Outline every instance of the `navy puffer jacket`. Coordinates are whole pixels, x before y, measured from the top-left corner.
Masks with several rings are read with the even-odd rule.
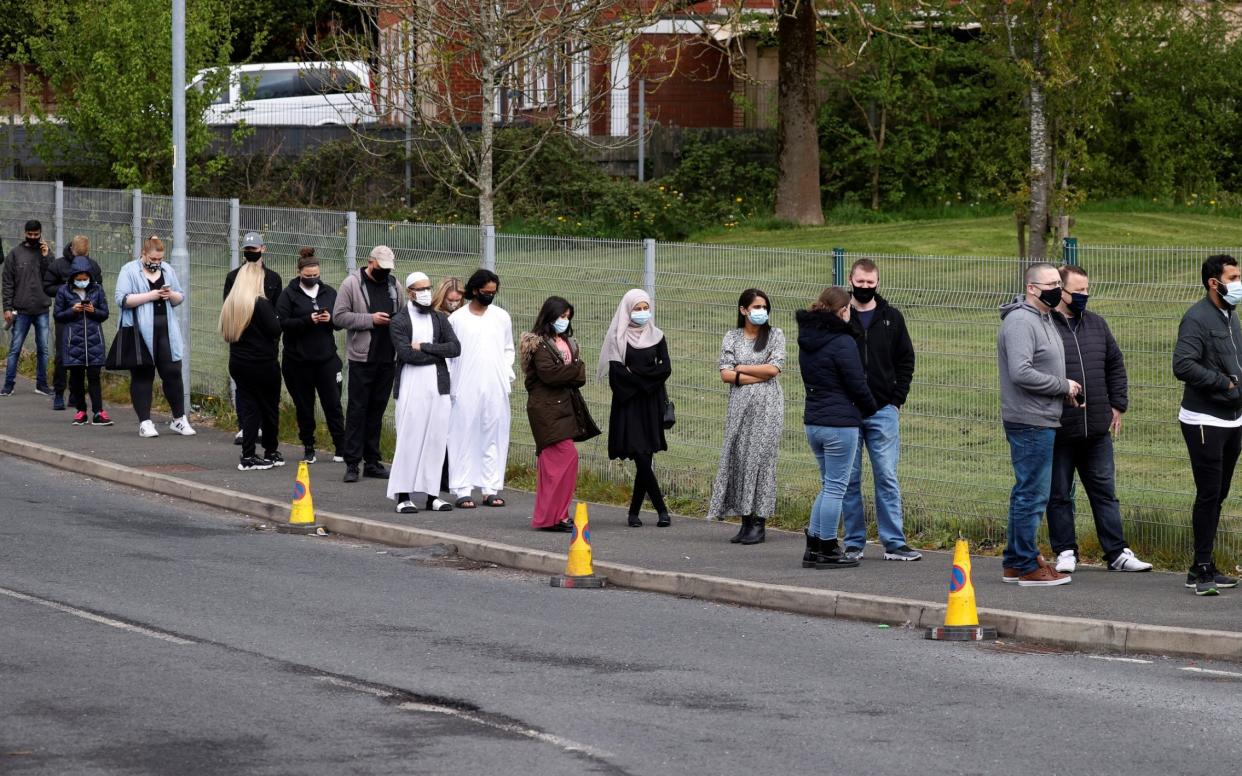
[[[873,415],[878,409],[865,377],[855,335],[849,325],[834,314],[824,311],[800,310],[796,315],[798,326],[799,365],[806,393],[804,419],[805,425],[843,427],[860,426],[863,418]]]
[[[55,298],[54,317],[61,325],[61,352],[65,366],[104,366],[107,351],[102,324],[110,316],[104,289],[92,279],[91,283],[85,290],[85,297],[80,297],[72,283],[73,274],[90,273],[90,265],[86,257],[77,257],[73,263],[69,282],[60,287]],[[80,302],[90,302],[95,310],[90,313],[75,312],[73,307]]]

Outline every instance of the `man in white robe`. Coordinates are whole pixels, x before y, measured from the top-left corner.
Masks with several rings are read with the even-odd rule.
[[[511,320],[507,312],[493,303],[500,279],[489,270],[479,269],[467,282],[465,292],[467,303],[448,318],[461,345],[460,356],[450,361],[452,401],[449,442],[449,484],[458,508],[473,508],[472,489],[480,488],[485,506],[505,506],[504,500],[496,495],[503,489],[510,433],[510,391],[516,376],[514,371],[515,353]]]

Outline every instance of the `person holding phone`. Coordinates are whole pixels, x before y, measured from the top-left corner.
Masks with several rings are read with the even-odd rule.
[[[43,285],[43,276],[49,265],[49,246],[42,238],[42,227],[40,221],[32,219],[25,223],[24,240],[10,251],[0,273],[5,327],[11,330],[4,385],[0,390],[0,396],[11,396],[14,391],[18,362],[26,337],[32,327],[35,331],[36,349],[36,393],[51,397],[53,391],[47,380],[48,358],[49,310],[52,302]]]
[[[1088,274],[1082,267],[1065,265],[1058,269],[1063,284],[1061,303],[1051,321],[1060,333],[1065,353],[1065,376],[1081,384],[1082,390],[1063,407],[1054,443],[1051,488],[1046,513],[1049,536],[1057,572],[1073,574],[1080,559],[1075,529],[1074,476],[1076,471],[1088,498],[1104,560],[1110,570],[1132,572],[1150,571],[1153,564],[1140,560],[1125,542],[1120,508],[1115,489],[1115,471],[1112,434],[1120,431],[1122,415],[1128,407],[1128,381],[1123,355],[1104,318],[1086,309],[1090,296]]]
[[[79,426],[87,424],[89,416],[92,425],[109,426],[114,423],[103,408],[100,374],[107,354],[102,324],[110,315],[104,291],[94,277],[95,264],[84,255],[78,255],[71,266],[68,281],[57,291],[54,312],[61,338],[58,349],[61,355],[61,369],[66,370],[70,404],[76,411],[72,424]],[[86,394],[89,389],[92,415],[87,414]]]
[[[347,407],[345,420],[344,455],[346,470],[343,481],[349,483],[359,482],[359,465],[364,476],[386,479],[389,473],[380,460],[380,436],[384,416],[395,379],[395,351],[388,329],[392,316],[400,306],[401,296],[396,279],[391,275],[396,263],[394,253],[388,246],[378,245],[370,253],[367,266],[348,275],[341,285],[332,313],[336,327],[345,329],[348,366]]]

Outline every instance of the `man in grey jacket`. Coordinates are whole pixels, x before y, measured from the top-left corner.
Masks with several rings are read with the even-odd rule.
[[[1010,448],[1015,480],[1009,504],[1007,544],[1003,556],[1003,580],[1023,586],[1055,586],[1069,583],[1072,579],[1044,563],[1035,536],[1049,498],[1055,437],[1065,401],[1076,400],[1082,391],[1078,382],[1066,379],[1063,343],[1051,319],[1062,298],[1062,280],[1053,264],[1034,263],[1025,271],[1025,296],[1000,308],[1002,323],[998,336],[998,360],[1003,424]]]
[[[2,279],[3,315],[6,327],[12,328],[4,382],[0,396],[10,396],[14,392],[18,360],[26,337],[32,327],[35,331],[36,345],[36,393],[51,397],[53,391],[47,380],[50,299],[43,289],[43,276],[48,265],[49,246],[42,240],[41,223],[33,219],[25,222],[24,241],[11,250],[3,264]]]
[[[392,316],[400,307],[397,282],[391,275],[395,262],[393,250],[380,244],[371,251],[367,267],[348,275],[339,288],[333,316],[336,325],[346,330],[346,348],[348,363],[348,394],[345,424],[345,443],[343,453],[346,465],[345,482],[350,483],[359,481],[359,463],[366,462],[361,473],[368,477],[387,478],[388,472],[381,462],[379,443],[383,419],[395,377],[395,352],[388,328]]]

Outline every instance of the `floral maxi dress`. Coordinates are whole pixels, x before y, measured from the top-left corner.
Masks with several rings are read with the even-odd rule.
[[[784,396],[778,377],[761,383],[730,387],[724,438],[718,471],[714,484],[708,519],[720,519],[730,516],[772,517],[776,504],[776,464],[784,417]],[[785,336],[780,329],[772,327],[766,348],[756,353],[753,341],[746,338],[742,329],[732,329],[724,336],[719,362],[719,370],[732,369],[739,365],[773,365],[783,370],[786,354]]]

